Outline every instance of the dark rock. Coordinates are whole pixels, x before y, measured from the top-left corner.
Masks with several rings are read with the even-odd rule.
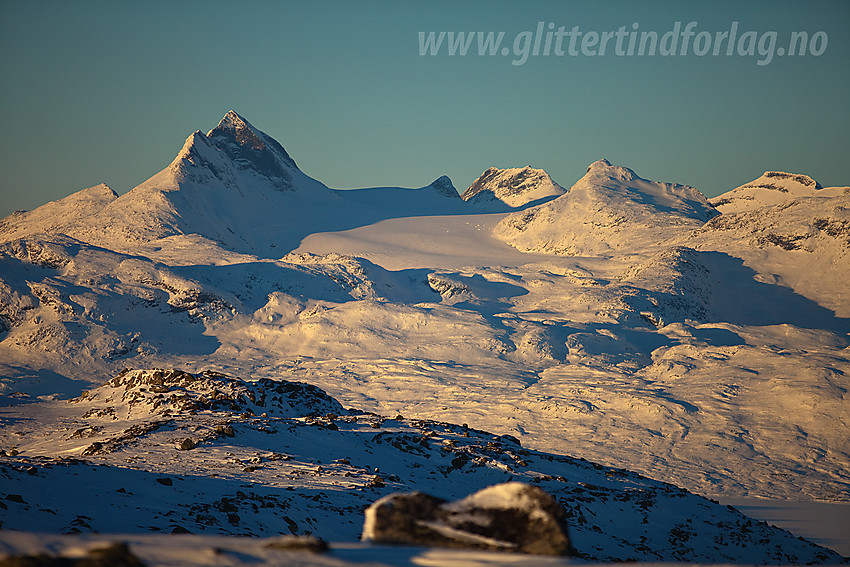
[[[251,382],[210,371],[193,374],[178,369],[124,370],[101,387],[87,393],[75,400],[109,403],[116,388],[124,389],[120,399],[138,412],[140,408],[146,409],[151,415],[172,416],[176,414],[209,411],[227,413],[248,419],[256,414],[265,413],[270,417],[336,416],[348,413],[337,401],[319,388],[309,384],[264,378]],[[232,427],[222,423],[222,429],[218,433],[228,437],[236,434]],[[106,411],[94,408],[83,417],[96,416]]]
[[[25,556],[13,556],[5,558],[0,562],[0,566],[5,567],[145,567],[144,563],[131,552],[127,544],[122,542],[116,542],[103,547],[90,550],[87,556],[79,558],[57,557],[44,554]]]
[[[498,550],[544,555],[565,555],[571,550],[564,510],[549,494],[534,486],[514,482],[488,487],[462,500],[450,502],[418,492],[393,494],[379,500],[367,509],[362,539],[381,543],[393,543],[409,545]]]
[[[0,566],[5,567],[69,567],[75,564],[73,561],[67,558],[49,556],[45,554],[36,554],[38,555],[20,556],[11,556],[0,560]]]
[[[179,525],[175,525],[172,529],[171,533],[174,534],[191,534],[192,532],[188,530],[188,529],[184,527]]]
[[[366,486],[370,488],[381,488],[385,486],[385,483],[383,479],[380,475],[376,475],[371,479],[370,479]]]
[[[76,565],[79,567],[144,567],[144,563],[131,553],[128,544],[121,542],[116,542],[102,548],[97,548],[89,551],[88,557],[77,560]]]
[[[441,195],[451,198],[460,198],[460,195],[454,186],[451,180],[448,176],[443,175],[430,184],[429,187],[433,188]]]
[[[216,425],[215,430],[216,434],[220,437],[235,437],[235,431],[232,425]]]
[[[157,478],[156,481],[157,482],[165,486],[173,486],[173,481],[171,478],[165,477],[163,478]]]
[[[81,456],[90,456],[102,452],[103,448],[103,443],[99,442],[94,442],[86,448],[81,454]]]
[[[311,536],[282,536],[270,539],[263,546],[270,549],[289,551],[308,551],[316,553],[322,553],[327,552],[329,548],[327,543],[322,539]]]

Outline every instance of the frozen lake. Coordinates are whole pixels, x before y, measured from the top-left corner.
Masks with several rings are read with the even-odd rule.
[[[830,548],[846,557],[850,555],[850,503],[778,501],[752,498],[727,498],[719,500],[722,504],[734,506],[746,514],[756,519],[763,520],[773,525],[789,531],[796,535],[804,537],[820,545]]]

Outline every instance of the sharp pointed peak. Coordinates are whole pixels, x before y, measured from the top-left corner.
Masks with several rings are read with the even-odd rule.
[[[442,175],[431,183],[428,187],[431,187],[444,196],[455,198],[459,198],[460,196],[449,177],[445,175]]]
[[[231,109],[226,113],[217,126],[216,129],[221,128],[225,129],[234,128],[249,128],[254,131],[253,126],[243,117],[235,111]]]
[[[206,136],[212,136],[216,133],[225,132],[240,133],[244,136],[248,132],[254,136],[258,136],[260,133],[249,121],[232,109],[225,114],[216,127],[208,132]]]

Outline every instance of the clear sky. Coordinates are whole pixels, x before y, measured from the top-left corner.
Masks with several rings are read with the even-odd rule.
[[[850,1],[655,2],[553,1],[498,2],[210,1],[0,1],[0,215],[33,207],[103,181],[122,194],[169,164],[190,132],[211,129],[230,108],[281,142],[304,171],[335,189],[393,185],[418,188],[447,173],[461,192],[488,167],[543,167],[559,184],[570,186],[592,161],[604,157],[649,179],[690,184],[712,197],[773,169],[809,174],[825,185],[850,185]],[[592,32],[655,32],[660,39],[678,23],[696,22],[686,55],[648,55],[618,55],[615,36],[600,56],[598,43],[582,53],[580,40]],[[466,55],[449,56],[445,43],[437,55],[420,55],[419,32],[503,32],[507,55],[478,55],[477,38]],[[738,21],[738,36],[754,31],[754,56],[747,55],[750,44],[736,42],[733,56],[726,56],[727,42],[712,56],[718,33],[727,32]],[[827,41],[807,46],[821,55],[779,56],[797,30]],[[562,36],[563,57],[555,54],[554,35],[544,56],[546,33],[563,27],[566,32],[579,25],[575,55],[568,54],[570,36]],[[539,22],[545,23],[537,56],[530,50]],[[619,52],[627,51],[628,36],[623,36]]]

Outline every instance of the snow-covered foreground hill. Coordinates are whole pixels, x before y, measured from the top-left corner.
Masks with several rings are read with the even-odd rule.
[[[32,403],[26,414],[31,423],[8,422],[7,433],[18,437],[18,455],[0,459],[0,476],[8,493],[0,504],[1,528],[58,533],[103,532],[131,533],[150,532],[267,536],[278,533],[316,534],[332,541],[356,541],[362,533],[364,509],[384,493],[416,490],[450,499],[461,497],[492,484],[514,480],[532,483],[555,497],[568,511],[572,543],[580,557],[605,561],[625,559],[763,563],[836,561],[838,555],[672,485],[646,479],[626,470],[605,467],[583,460],[526,449],[512,436],[497,436],[462,425],[396,416],[389,418],[346,409],[317,387],[281,380],[245,381],[215,373],[191,374],[177,370],[127,371],[72,401]],[[34,428],[32,421],[51,426]]]
[[[413,420],[436,420],[518,438],[525,450],[579,458],[661,479],[703,495],[850,501],[850,445],[848,438],[850,371],[850,188],[822,188],[806,176],[773,172],[709,202],[694,188],[642,179],[634,171],[600,160],[566,193],[543,172],[529,168],[485,171],[464,202],[445,176],[420,189],[386,188],[336,191],[305,175],[279,144],[231,111],[209,134],[192,134],[170,166],[120,198],[104,184],[0,221],[0,379],[4,396],[0,449],[20,452],[5,470],[32,502],[25,514],[9,511],[3,527],[68,529],[71,520],[52,519],[39,493],[74,478],[85,485],[98,471],[148,488],[146,475],[182,475],[190,482],[184,508],[234,497],[238,484],[265,486],[269,495],[281,489],[267,479],[260,482],[240,452],[285,453],[295,460],[327,460],[324,436],[284,450],[280,435],[261,433],[262,419],[297,420],[295,415],[231,418],[234,429],[252,431],[250,440],[207,439],[222,450],[209,457],[149,441],[195,428],[215,427],[197,417],[163,418],[167,424],[111,446],[136,424],[132,411],[63,431],[64,424],[81,419],[65,400],[104,383],[125,368],[174,368],[259,379],[302,381],[322,388],[343,406],[391,417],[402,413],[398,433],[412,436]],[[355,486],[333,489],[292,481],[289,485],[320,500],[293,496],[290,517],[302,532],[339,524],[316,515],[322,506],[347,511],[344,537],[356,537],[365,498]],[[420,470],[402,459],[397,488],[419,487],[429,473],[439,474],[442,496],[459,495],[491,478],[477,473],[467,485],[423,462]],[[657,541],[642,550],[630,539],[624,550],[596,556],[732,561],[701,540],[690,555],[675,555]],[[340,442],[357,455],[372,449],[358,420],[331,422],[350,437]],[[626,531],[618,514],[601,514],[617,527],[599,526],[594,545],[613,550]],[[229,533],[273,534],[284,530],[269,517],[247,527],[218,522]],[[539,474],[567,478],[556,491],[597,481],[547,469]],[[143,522],[105,528],[96,513],[82,529],[139,531]],[[109,450],[89,452],[84,458],[109,467],[54,461],[55,457],[81,458],[97,441]],[[139,516],[164,530],[165,512],[148,510]],[[123,492],[99,502],[116,507]],[[29,461],[46,456],[43,468]],[[702,516],[689,506],[691,522]]]

